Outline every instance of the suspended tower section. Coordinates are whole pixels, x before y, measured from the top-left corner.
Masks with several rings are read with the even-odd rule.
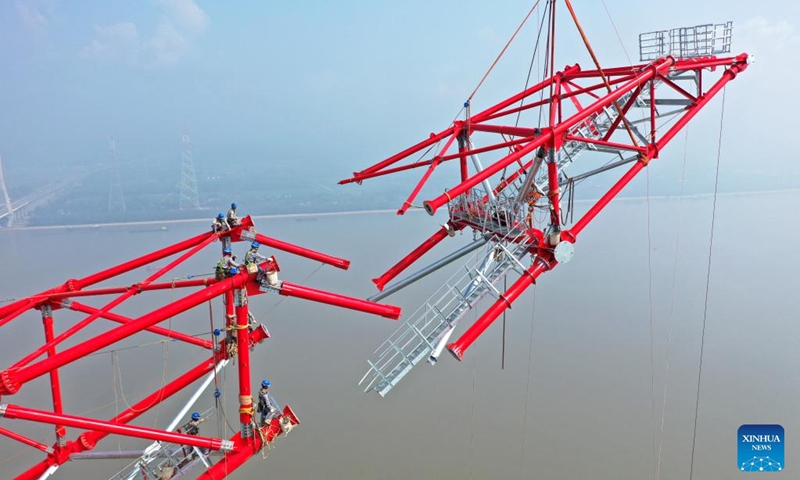
[[[537,47],[530,65],[538,57],[543,66],[536,81],[527,83],[524,90],[476,112],[473,98],[477,88],[464,104],[463,113],[452,124],[408,148],[342,180],[340,184],[359,183],[410,170],[422,170],[421,178],[396,213],[402,215],[420,203],[418,198],[431,177],[445,164],[455,163],[458,174],[451,187],[420,202],[430,216],[444,209],[448,220],[432,236],[372,281],[380,292],[369,299],[380,300],[456,261],[462,267],[411,314],[395,333],[377,349],[361,382],[365,389],[385,395],[422,360],[434,365],[445,348],[460,361],[470,347],[541,275],[572,259],[578,238],[600,213],[637,175],[654,162],[688,123],[723,91],[753,60],[745,53],[730,57],[732,23],[696,26],[648,33],[640,37],[641,63],[628,66],[601,67],[569,0],[543,4]],[[556,71],[555,44],[557,4],[563,4],[593,63],[588,66],[570,64]],[[401,279],[394,280],[443,241],[463,231],[472,232],[472,242]],[[583,180],[600,175],[610,185],[601,197],[579,212],[573,201],[576,188]],[[456,335],[467,312],[477,309],[478,320]],[[494,300],[487,308],[480,301],[485,298]]]

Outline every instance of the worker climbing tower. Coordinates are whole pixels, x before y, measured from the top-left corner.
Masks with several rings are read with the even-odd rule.
[[[453,124],[408,148],[343,180],[339,184],[360,183],[374,178],[415,169],[425,169],[419,181],[397,212],[401,216],[411,208],[423,208],[430,216],[446,208],[447,220],[431,237],[373,281],[380,292],[369,299],[380,300],[456,261],[463,265],[437,289],[375,353],[361,382],[365,389],[386,395],[412,368],[424,360],[434,365],[445,348],[460,361],[470,346],[542,274],[572,260],[579,235],[634,177],[659,157],[676,135],[753,61],[747,53],[730,56],[732,23],[700,25],[648,33],[640,35],[640,64],[602,68],[569,0],[550,1],[543,8],[531,67],[538,56],[543,66],[534,82],[529,78],[524,90],[476,112],[476,94],[492,67],[467,99]],[[563,4],[594,65],[569,64],[556,71],[555,32],[566,32],[566,25],[557,26],[556,5]],[[398,281],[394,280],[438,244],[465,231],[472,231],[472,242]],[[460,174],[452,187],[420,203],[416,200],[440,164],[454,162]],[[606,183],[607,192],[598,200],[577,207],[574,202],[576,188],[587,178]],[[467,312],[476,309],[480,318],[458,336],[454,336]],[[511,42],[534,11],[536,4],[512,37]],[[485,298],[493,300],[487,308],[480,301]]]
[[[112,137],[109,141],[109,145],[111,156],[111,176],[109,189],[108,210],[109,213],[116,212],[126,212],[126,206],[120,174],[119,162],[117,156],[115,139]]]
[[[259,295],[270,294],[303,299],[395,319],[401,314],[398,308],[311,288],[281,279],[281,269],[274,255],[256,264],[228,269],[219,280],[214,274],[186,275],[174,271],[212,244],[222,245],[225,237],[233,243],[255,243],[347,270],[351,262],[285,242],[257,232],[249,215],[239,225],[223,232],[209,231],[91,275],[67,281],[58,286],[0,307],[0,328],[19,317],[38,315],[44,324],[44,343],[29,354],[0,371],[0,434],[42,451],[44,458],[28,470],[17,474],[4,469],[2,477],[20,480],[48,479],[72,459],[132,459],[131,463],[112,479],[143,480],[186,477],[214,480],[225,478],[281,435],[287,434],[300,422],[290,406],[285,406],[276,416],[262,425],[254,415],[250,351],[269,338],[269,331],[252,315],[251,306]],[[165,377],[161,388],[137,401],[107,421],[67,413],[61,392],[62,379],[76,370],[65,368],[145,331],[189,346],[205,357],[197,365],[171,380]],[[201,429],[197,435],[176,431],[201,396],[206,395],[213,381],[215,406],[198,417],[223,419],[216,435]],[[52,409],[13,403],[20,389],[35,389],[35,379],[48,377]],[[141,416],[160,407],[174,396],[185,402],[167,424],[154,429],[151,418],[144,427],[132,424]],[[10,428],[12,419],[54,425],[55,440],[49,446]],[[104,452],[93,451],[111,434],[153,441],[139,450],[125,452],[116,447]],[[207,335],[197,336],[197,321],[188,334],[173,328],[172,318],[190,310],[193,319],[202,319],[205,308],[195,311],[196,306],[208,307]],[[236,401],[226,405],[225,384],[218,384],[219,373],[230,364],[236,364]],[[117,307],[133,298],[149,297],[143,306],[145,313],[133,318],[120,314]],[[88,327],[100,319],[121,324],[102,333],[75,342],[76,333],[86,337]],[[60,311],[71,310],[83,317],[76,323],[56,328]],[[163,289],[172,291],[172,300],[150,311],[154,302],[164,302]],[[86,302],[109,294],[115,298],[95,307]],[[224,425],[235,424],[239,425],[231,438],[223,438]],[[130,275],[140,271],[149,272],[143,280],[130,284]],[[126,274],[121,286],[98,285]],[[153,272],[147,267],[169,259],[167,264]],[[219,249],[207,259],[210,266],[219,258]],[[69,429],[84,431],[70,441]],[[170,281],[158,281],[168,273],[174,276]],[[194,390],[189,396],[180,393],[190,387]],[[213,313],[216,306],[219,310],[216,324]],[[279,370],[281,365],[269,365],[270,370]],[[21,395],[20,401],[38,397]],[[159,324],[170,320],[169,327]]]
[[[194,167],[190,137],[188,132],[188,128],[184,127],[184,132],[182,136],[181,170],[180,193],[179,206],[180,210],[195,210],[200,209],[199,194],[198,196],[196,175]]]

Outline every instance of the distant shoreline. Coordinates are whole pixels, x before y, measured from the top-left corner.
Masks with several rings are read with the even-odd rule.
[[[181,219],[144,221],[99,223],[94,224],[55,225],[16,227],[0,227],[0,232],[37,230],[72,229],[88,229],[104,227],[147,226],[206,222],[210,225],[214,218]],[[365,210],[330,212],[274,214],[270,215],[253,215],[252,219],[280,219],[322,217],[353,215],[361,215],[395,213],[397,209],[380,209],[378,210]],[[777,190],[759,190],[751,191],[718,193],[719,197],[763,195],[789,193],[800,193],[800,189],[779,189]],[[613,202],[626,202],[645,201],[648,197],[642,196],[638,197],[616,197]],[[695,199],[713,197],[713,192],[700,194],[684,195],[683,199]],[[650,196],[650,200],[668,200],[681,198],[677,195]],[[579,204],[595,202],[599,199],[589,199],[585,200],[575,200],[574,203]],[[411,209],[407,213],[420,212],[423,209]]]

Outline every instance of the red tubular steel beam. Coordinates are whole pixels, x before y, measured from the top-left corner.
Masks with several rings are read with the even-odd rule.
[[[32,421],[40,423],[61,424],[77,428],[104,431],[110,434],[116,434],[139,438],[180,444],[215,450],[227,450],[228,448],[222,439],[202,437],[163,431],[146,427],[140,427],[102,421],[68,415],[61,415],[11,404],[1,404],[0,409],[0,415],[6,418]]]
[[[429,178],[435,169],[442,161],[442,156],[446,153],[459,134],[458,129],[454,128],[453,133],[440,152],[433,160],[428,168],[406,201],[397,212],[398,215],[403,215],[412,204],[417,195]]]
[[[219,236],[211,232],[207,232],[157,251],[100,272],[82,279],[75,281],[75,287],[79,290],[91,285],[95,284],[129,271],[165,258],[182,251],[200,244],[212,237],[215,238]]]
[[[597,145],[601,146],[605,146],[618,149],[635,151],[640,152],[644,152],[647,148],[624,144],[620,143],[575,136],[570,135],[566,135],[564,138],[565,141],[576,141],[584,143]]]
[[[430,216],[434,215],[437,209],[446,204],[452,199],[468,191],[475,186],[499,172],[504,168],[520,159],[526,155],[534,151],[539,147],[550,141],[553,135],[549,129],[529,143],[524,146],[519,150],[509,155],[486,167],[483,171],[476,174],[471,177],[466,181],[450,189],[445,193],[433,199],[423,202],[426,211]]]
[[[39,442],[7,429],[0,427],[0,434],[34,448],[46,453],[49,453],[53,450],[48,446]]]
[[[253,415],[253,399],[251,395],[249,335],[247,335],[249,319],[248,314],[247,294],[246,290],[242,289],[236,291],[234,296],[238,298],[235,309],[236,319],[236,327],[235,331],[237,340],[238,364],[240,419],[243,431],[251,423]]]
[[[504,311],[532,284],[535,283],[535,279],[543,273],[556,265],[555,261],[551,264],[541,259],[539,259],[505,292],[500,297],[457,341],[447,345],[448,350],[455,355],[458,360],[462,360],[464,353],[469,347],[494,321]]]
[[[140,291],[149,291],[180,288],[187,288],[203,286],[207,286],[217,282],[214,278],[203,278],[205,279],[181,280],[172,282],[154,283],[148,285],[136,284],[132,287],[131,286],[111,287],[99,289],[84,290],[69,292],[52,293],[46,296],[47,301],[54,301],[65,298],[108,295],[125,293],[133,287]]]
[[[470,128],[474,131],[479,131],[503,134],[521,137],[533,137],[539,134],[540,130],[536,128],[530,128],[498,125],[494,125],[477,123],[473,123]]]
[[[63,414],[63,408],[59,373],[58,369],[53,369],[50,373],[50,380],[53,406],[55,414]],[[45,335],[45,343],[50,344],[54,338],[53,319],[49,309],[43,309],[42,313]],[[55,432],[57,440],[66,436],[66,430],[63,425],[55,425]],[[55,346],[52,346],[46,350],[49,358],[56,354]]]
[[[160,277],[182,262],[189,258],[217,238],[213,235],[208,235],[205,239],[190,250],[171,262],[148,277],[142,282],[129,287],[125,293],[65,331],[15,364],[14,367],[20,367],[26,365],[41,355],[49,349],[59,344],[87,326],[99,317],[122,303],[131,297],[139,293],[139,286],[145,287],[156,279]]]
[[[332,305],[372,314],[395,320],[399,318],[401,311],[400,307],[376,303],[360,299],[315,289],[283,281],[279,291],[280,295],[299,298]]]
[[[489,166],[479,173],[471,177],[466,181],[450,189],[446,193],[424,203],[426,211],[432,216],[439,207],[448,203],[450,199],[459,196],[478,184],[494,175],[510,164],[544,144],[565,133],[573,126],[582,120],[606,106],[616,101],[623,95],[643,82],[648,81],[655,75],[667,71],[674,62],[674,58],[668,57],[658,62],[618,89],[590,105],[583,110],[560,122],[551,129],[545,130],[541,135],[518,151],[509,155]],[[555,120],[555,110],[550,115]]]
[[[7,313],[4,318],[0,322],[0,327],[5,325],[17,317],[28,311],[36,302],[27,302],[24,304],[20,304],[20,308],[14,311]]]
[[[360,181],[359,175],[373,173],[380,170],[401,160],[406,157],[415,153],[436,143],[450,134],[451,129],[447,129],[437,134],[432,134],[429,138],[390,157],[360,172],[355,172],[351,178],[340,181],[339,184],[345,184]]]
[[[701,108],[723,88],[725,84],[746,68],[746,53],[736,57],[740,63],[736,63],[724,72],[722,77],[711,87],[707,93],[701,96],[697,103],[690,108],[665,134],[647,156],[644,156],[629,169],[596,204],[591,207],[569,230],[565,238],[573,241],[577,236],[597,215],[649,162],[657,153],[663,147],[699,112]]]
[[[225,455],[224,459],[219,461],[205,472],[198,477],[197,480],[220,480],[226,478],[231,473],[237,469],[258,452],[282,433],[282,430],[278,419],[273,419],[270,424],[260,429],[266,442],[262,442],[262,435],[255,435],[253,439],[243,439],[240,433],[235,434],[230,440],[234,443],[234,448],[232,452]],[[291,425],[295,426],[300,423],[296,416],[289,406],[285,406],[282,416],[288,418]]]
[[[129,408],[110,420],[109,423],[123,424],[128,423],[170,397],[213,370],[215,366],[211,359],[203,361],[195,367]],[[69,461],[72,454],[79,453],[94,449],[98,442],[110,434],[106,431],[95,430],[82,433],[76,441],[67,442],[66,446],[58,450],[52,455],[16,478],[16,480],[27,480],[38,479],[46,469],[53,465],[61,465]],[[224,356],[227,350],[223,345],[220,351],[219,357]]]
[[[523,99],[538,92],[552,83],[554,79],[550,77],[507,99],[483,111],[476,114],[471,117],[471,122],[480,122],[484,121],[490,116],[509,106],[514,105]],[[571,66],[567,66],[564,71],[565,74],[573,75],[580,72],[580,66],[576,64]]]
[[[372,279],[372,281],[377,287],[379,291],[382,291],[385,285],[406,269],[448,236],[448,231],[442,226],[439,230],[414,250],[378,278]],[[454,230],[460,230],[465,227],[462,225],[454,226]]]
[[[348,269],[350,265],[350,261],[342,258],[335,257],[309,249],[278,240],[261,234],[256,234],[256,240],[260,243],[292,254],[319,261],[323,263],[331,265],[344,270]]]
[[[211,341],[205,340],[176,331],[156,326],[145,329],[146,331],[169,338],[178,340],[201,347],[205,349],[212,349],[213,345]],[[101,317],[118,323],[125,324],[133,322],[133,319],[109,312],[101,315]],[[74,301],[69,304],[68,308],[84,313],[90,314],[99,310],[95,308]]]
[[[100,336],[76,345],[40,362],[17,369],[7,369],[0,372],[0,395],[7,395],[16,393],[23,384],[48,372],[53,369],[60,367],[117,342],[164,320],[207,301],[227,291],[240,287],[249,279],[249,275],[239,274],[194,293],[138,318],[134,321],[111,330]]]
[[[126,272],[159,260],[192,247],[202,242],[210,236],[216,236],[212,232],[207,232],[146,255],[137,258],[117,266],[102,271],[81,279],[73,279],[60,286],[42,292],[31,297],[41,299],[33,302],[30,298],[17,301],[0,308],[0,318],[5,318],[10,312],[16,312],[20,307],[27,309],[42,302],[49,294],[63,292],[80,290],[86,287],[103,281]],[[8,321],[0,322],[0,327]]]

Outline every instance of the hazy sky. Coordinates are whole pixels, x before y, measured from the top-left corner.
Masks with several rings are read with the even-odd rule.
[[[530,7],[533,1],[504,1],[502,7],[483,1],[365,1],[219,2],[184,0],[107,1],[3,0],[0,4],[0,153],[8,166],[39,162],[73,162],[106,154],[108,135],[116,135],[120,154],[129,158],[177,151],[184,122],[192,132],[196,158],[228,162],[247,157],[265,162],[265,168],[287,168],[287,162],[328,163],[339,179],[447,125]],[[792,120],[800,104],[792,86],[799,69],[793,59],[800,44],[800,8],[796,2],[728,0],[724,12],[710,3],[685,0],[640,2],[605,1],[632,61],[636,62],[638,32],[713,22],[734,21],[734,51],[756,53],[758,62],[728,88],[726,143],[734,172],[746,162],[785,161],[794,148]],[[473,102],[480,109],[523,88],[535,32],[535,22],[531,20]],[[600,0],[573,2],[604,66],[628,63]],[[558,64],[590,63],[566,14],[561,19]],[[719,101],[713,114],[697,119],[697,139],[707,134],[715,146]],[[781,174],[800,171],[793,165],[781,168]]]

